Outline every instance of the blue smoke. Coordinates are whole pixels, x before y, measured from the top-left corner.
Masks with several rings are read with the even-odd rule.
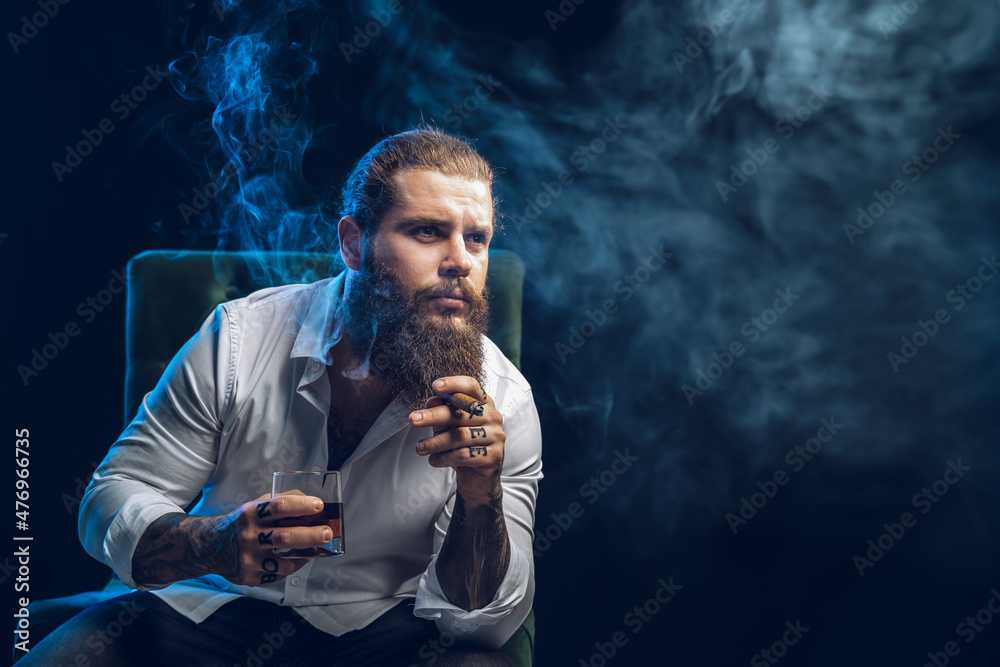
[[[602,38],[568,64],[541,42],[515,41],[461,25],[426,3],[405,3],[397,14],[381,1],[359,3],[350,26],[333,26],[321,8],[309,2],[245,3],[228,9],[220,26],[228,36],[203,38],[171,66],[177,92],[210,112],[185,143],[210,175],[234,165],[198,219],[225,249],[330,248],[317,190],[302,175],[303,154],[326,120],[311,113],[309,87],[332,73],[319,67],[322,57],[343,58],[346,68],[376,63],[361,110],[388,135],[425,120],[476,139],[478,149],[500,168],[505,231],[497,242],[518,252],[528,265],[525,355],[527,372],[553,433],[547,493],[567,496],[627,446],[643,463],[600,502],[643,538],[634,548],[655,553],[681,519],[717,530],[726,511],[760,479],[785,466],[783,456],[815,435],[821,419],[833,417],[845,427],[823,448],[822,463],[805,469],[798,493],[821,506],[894,501],[896,491],[876,481],[844,498],[848,471],[864,468],[873,474],[906,466],[915,476],[932,475],[956,452],[994,472],[998,463],[983,443],[996,440],[997,427],[980,416],[995,399],[1000,283],[987,283],[960,309],[947,297],[996,253],[997,165],[976,138],[1000,105],[997,81],[1000,10],[996,2],[904,3],[821,0],[814,2],[693,1],[672,7],[648,0],[622,2]],[[942,309],[951,318],[903,364],[892,363],[926,322]],[[249,151],[280,108],[296,115]],[[596,6],[587,3],[553,26],[564,32]],[[525,21],[551,22],[540,9]]]
[[[631,525],[638,551],[656,552],[681,517],[714,531],[737,498],[754,490],[754,482],[785,466],[783,455],[815,435],[822,417],[845,423],[798,489],[818,504],[883,501],[893,495],[881,482],[843,501],[844,479],[828,472],[913,466],[930,474],[954,451],[996,466],[984,444],[996,438],[995,424],[968,419],[997,396],[984,379],[996,373],[999,284],[986,286],[962,313],[945,296],[998,250],[990,213],[997,211],[996,167],[972,140],[955,139],[916,180],[902,170],[944,132],[973,136],[1000,103],[996,82],[1000,12],[996,3],[916,4],[911,16],[890,2],[691,2],[673,7],[646,0],[622,3],[604,38],[567,65],[543,44],[513,41],[464,27],[441,14],[403,15],[395,41],[421,47],[385,51],[365,105],[388,130],[401,129],[423,117],[476,138],[480,149],[500,167],[507,232],[499,242],[517,251],[528,264],[527,358],[543,408],[561,416],[568,442],[551,442],[558,469],[550,469],[548,492],[572,498],[578,485],[611,462],[613,450],[630,447],[644,462],[600,505]],[[940,308],[954,316],[918,355],[895,372],[887,356]],[[854,239],[849,226],[896,180],[908,187],[876,222]],[[553,27],[562,32],[595,6],[581,5]],[[659,247],[669,255],[655,271],[642,268]],[[725,365],[734,342],[744,350]],[[541,10],[523,20],[547,21]]]
[[[168,135],[182,152],[200,164],[201,182],[177,208],[191,238],[214,237],[217,250],[267,251],[272,250],[329,250],[331,240],[322,213],[322,193],[306,181],[303,172],[303,157],[319,127],[312,121],[307,86],[319,74],[318,55],[326,46],[322,33],[326,15],[322,8],[309,0],[290,0],[282,2],[216,2],[203,35],[182,55],[170,63],[171,82],[180,95],[194,104],[188,114],[168,119]],[[258,267],[276,281],[287,280],[282,266],[267,266],[262,260]],[[201,112],[201,120],[191,121],[191,116]]]

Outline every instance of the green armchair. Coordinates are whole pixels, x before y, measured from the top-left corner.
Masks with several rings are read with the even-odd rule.
[[[135,256],[128,265],[128,300],[126,322],[127,365],[125,386],[124,421],[126,426],[135,415],[144,395],[153,388],[173,357],[219,303],[239,298],[266,286],[299,282],[312,282],[334,275],[343,269],[338,257],[328,254],[281,252],[270,253],[149,251]],[[490,337],[515,365],[520,365],[521,311],[524,264],[514,253],[502,250],[490,250],[488,286],[492,293],[490,325]],[[35,642],[86,607],[129,591],[115,575],[103,590],[54,599],[32,602],[30,608]],[[533,659],[534,633],[534,615],[533,611],[502,649],[518,667],[530,667]]]

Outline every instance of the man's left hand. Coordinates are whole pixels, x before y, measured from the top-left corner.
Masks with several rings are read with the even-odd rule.
[[[490,503],[491,499],[495,500],[500,491],[499,483],[504,457],[505,434],[502,416],[476,380],[467,376],[455,376],[437,379],[433,384],[433,391],[443,393],[463,393],[480,400],[483,406],[483,416],[475,416],[449,405],[436,395],[426,400],[425,409],[412,412],[408,418],[414,427],[432,427],[435,435],[416,442],[416,450],[419,455],[428,456],[430,465],[437,467],[451,467],[456,470],[458,490],[468,508]]]

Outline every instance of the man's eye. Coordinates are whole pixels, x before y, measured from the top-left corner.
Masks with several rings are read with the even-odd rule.
[[[434,236],[438,234],[438,229],[433,226],[423,226],[415,229],[414,232],[419,235]]]
[[[473,242],[479,244],[486,244],[486,236],[483,234],[477,233],[470,236],[472,241]]]

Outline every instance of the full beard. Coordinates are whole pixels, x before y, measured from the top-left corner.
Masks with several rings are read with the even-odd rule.
[[[345,298],[345,327],[354,355],[367,365],[369,376],[394,395],[398,395],[411,409],[423,408],[427,398],[433,394],[431,384],[436,379],[452,376],[470,376],[483,385],[483,364],[484,352],[482,340],[488,321],[488,290],[477,294],[459,279],[448,280],[410,294],[388,267],[373,259],[365,252],[362,267]],[[421,310],[421,305],[430,295],[461,288],[468,305],[464,317],[431,318]]]

